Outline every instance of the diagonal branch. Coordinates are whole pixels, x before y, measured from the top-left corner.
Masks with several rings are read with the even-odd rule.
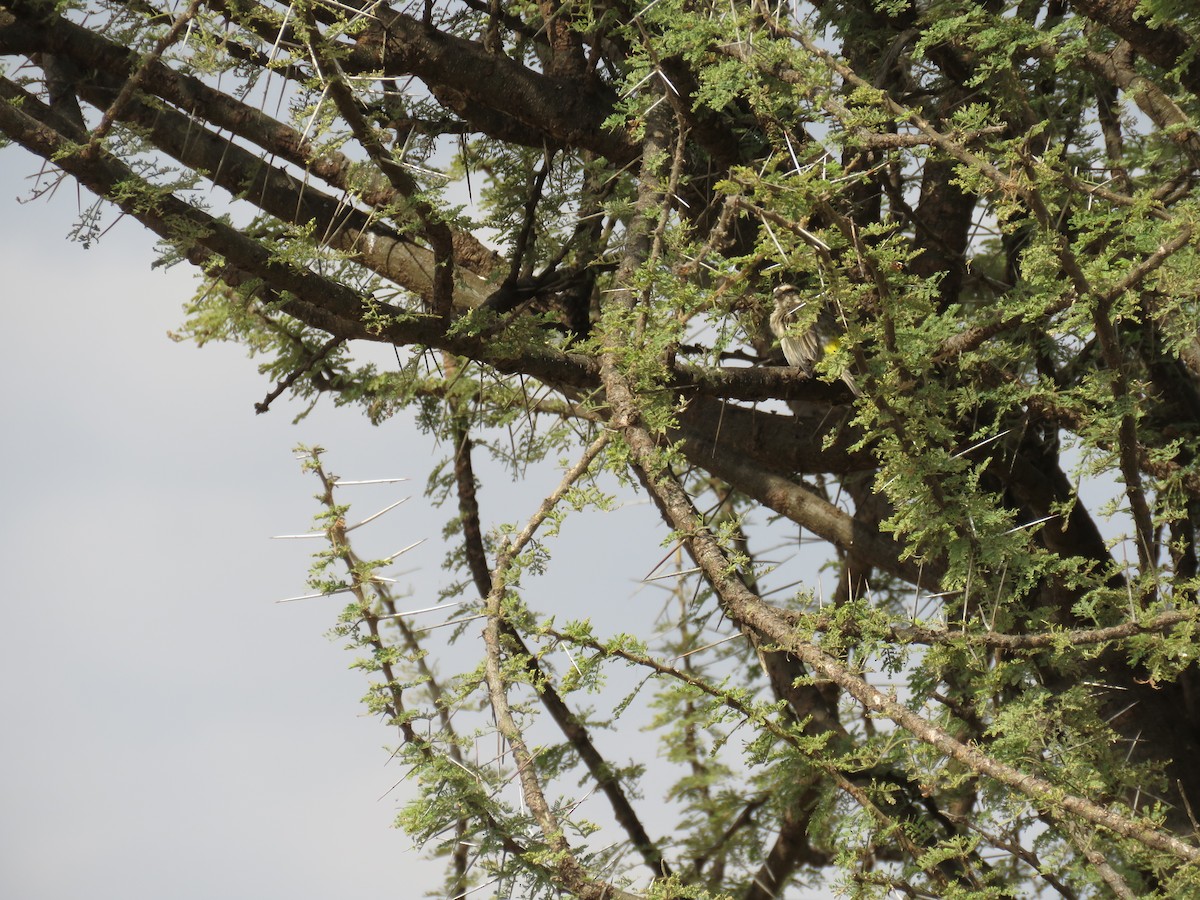
[[[834,682],[871,711],[884,715],[915,737],[975,771],[1022,793],[1036,805],[1062,809],[1090,823],[1191,864],[1200,863],[1200,850],[1146,823],[1115,813],[1085,798],[1073,795],[1040,777],[1020,771],[987,755],[976,746],[962,743],[941,728],[887,696],[815,644],[800,639],[788,619],[745,588],[714,535],[703,527],[683,488],[660,471],[655,444],[643,427],[631,424],[623,429],[634,463],[646,467],[657,501],[675,528],[686,537],[683,542],[719,596],[729,617],[742,628],[756,630],[797,656],[816,673]],[[613,413],[637,421],[630,392],[609,386],[611,403],[614,395],[618,396]]]
[[[423,80],[440,102],[483,131],[531,146],[567,146],[591,150],[620,165],[637,157],[638,147],[625,130],[606,127],[605,121],[613,112],[616,99],[614,92],[592,73],[574,78],[536,73],[503,54],[491,53],[480,43],[443,32],[404,13],[381,7],[379,16],[359,36],[344,65],[352,74],[381,72],[388,77],[412,74]]]
[[[612,768],[599,752],[585,726],[581,724],[545,673],[517,630],[506,620],[501,625],[504,639],[513,643],[516,655],[524,660],[531,682],[538,685],[538,696],[545,708],[586,766],[590,774],[610,803],[614,816],[655,877],[671,876],[671,869],[658,846],[650,837]],[[454,466],[465,553],[476,588],[485,601],[491,591],[492,580],[483,543],[472,458],[472,442],[460,415],[455,421],[454,432],[455,447]]]
[[[534,765],[535,759],[514,716],[508,697],[507,679],[503,671],[504,649],[504,602],[513,563],[547,517],[575,482],[584,475],[609,440],[610,434],[605,432],[590,444],[579,461],[566,474],[558,487],[544,499],[523,530],[500,550],[492,575],[492,584],[486,600],[487,624],[484,631],[486,654],[484,671],[490,699],[498,730],[513,752],[525,801],[555,858],[552,864],[564,886],[586,898],[629,896],[607,884],[599,884],[591,879],[566,840],[561,823],[546,798]]]
[[[1165,22],[1152,26],[1147,22],[1146,7],[1130,0],[1073,0],[1072,5],[1084,16],[1107,27],[1130,44],[1138,55],[1167,71],[1176,70],[1181,83],[1194,93],[1200,93],[1200,61],[1196,57],[1197,47],[1184,28]]]
[[[143,58],[138,67],[121,87],[111,105],[104,111],[101,120],[89,135],[88,144],[81,152],[89,156],[96,153],[101,142],[111,129],[120,116],[125,105],[142,86],[149,74],[150,68],[159,61],[163,53],[181,37],[185,28],[200,10],[203,0],[191,0],[187,8],[179,14],[166,33],[156,43],[153,49]]]
[[[745,632],[756,633],[794,655],[815,674],[828,678],[873,712],[883,714],[905,730],[974,771],[1015,789],[1039,805],[1061,810],[1188,863],[1200,862],[1200,850],[1147,824],[1127,818],[1084,798],[1072,795],[1044,779],[1020,771],[987,755],[976,746],[961,742],[942,729],[881,692],[815,644],[802,639],[791,624],[790,617],[771,607],[747,588],[714,534],[706,528],[687,494],[666,468],[657,442],[642,423],[638,398],[625,375],[619,370],[615,353],[609,350],[601,359],[601,377],[614,425],[622,434],[633,465],[644,473],[643,482],[716,593],[727,616]],[[654,185],[653,166],[662,164],[663,133],[648,122],[641,191],[627,240],[627,254],[618,271],[616,301],[631,307],[634,297],[628,286],[649,252],[649,213],[660,201]]]
[[[428,305],[435,315],[447,317],[452,308],[455,281],[453,244],[450,229],[428,203],[417,198],[419,187],[414,179],[383,144],[377,132],[367,121],[364,111],[348,85],[339,62],[330,55],[324,41],[318,41],[319,29],[315,20],[309,16],[310,48],[321,76],[342,117],[370,158],[391,184],[397,195],[409,198],[423,226],[424,233],[434,252],[434,263],[430,277],[431,287]]]
[[[206,136],[230,152],[238,148],[261,169],[277,169],[208,129],[225,130],[275,156],[376,208],[388,209],[404,198],[380,177],[365,186],[352,183],[354,162],[340,152],[317,147],[297,130],[187,74],[180,73],[159,61],[148,60],[68,20],[56,17],[43,18],[44,8],[29,5],[28,0],[17,0],[5,5],[22,19],[0,27],[0,50],[30,54],[49,51],[71,59],[76,66],[98,75],[77,85],[91,104],[105,107],[135,73],[146,72],[142,90],[166,101],[178,110],[157,107],[147,113],[142,102],[136,115],[123,103],[121,117],[155,129],[155,143],[194,169],[220,175],[227,159],[220,155],[192,163],[182,155],[191,152],[189,141]],[[434,267],[433,253],[412,241],[385,241],[377,249],[372,242],[363,242],[359,250],[389,260],[391,272],[402,264],[415,273],[430,273]],[[481,279],[494,275],[499,258],[465,230],[451,231],[461,280],[464,269]],[[231,193],[256,197],[258,193],[235,183]],[[319,221],[336,221],[349,213],[340,207],[335,215]],[[481,280],[476,294],[487,296]],[[275,212],[278,217],[291,222],[292,217]],[[210,126],[197,133],[201,121]],[[244,164],[247,172],[254,173],[254,166]],[[423,275],[427,284],[433,276]]]

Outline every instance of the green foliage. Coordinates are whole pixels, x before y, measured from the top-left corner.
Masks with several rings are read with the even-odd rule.
[[[13,0],[0,23],[0,51],[26,57],[39,78],[5,79],[0,133],[58,167],[160,236],[164,263],[192,262],[203,274],[175,340],[240,343],[272,384],[260,412],[287,393],[304,413],[322,398],[358,406],[376,425],[412,423],[441,449],[428,465],[427,495],[445,510],[443,620],[419,630],[384,574],[391,561],[356,555],[343,502],[317,448],[302,451],[322,487],[311,589],[349,598],[333,631],[369,681],[364,706],[394,731],[408,789],[396,823],[447,865],[446,896],[703,898],[812,896],[831,887],[850,897],[1194,896],[1199,891],[1191,812],[1200,793],[1196,606],[1200,520],[1200,127],[1197,19],[1186,3],[1145,1],[1128,24],[1121,4],[834,2],[800,6],[658,0],[644,5],[456,2],[422,9],[319,2],[191,8],[186,21],[131,7],[84,3],[66,21],[50,5]],[[633,554],[602,522],[635,493],[660,513],[666,555],[641,588],[663,602],[638,605],[619,629],[583,611],[598,606],[593,571],[622,570]],[[538,588],[570,541],[588,544],[575,595],[541,609]],[[497,473],[526,484],[552,472],[560,486],[496,514],[488,487]],[[785,365],[779,343],[830,322],[809,367]],[[86,210],[75,236],[90,244],[105,231],[98,207]],[[64,96],[88,107],[87,131],[65,122]],[[780,327],[775,296],[801,298]],[[388,347],[369,361],[363,341]]]

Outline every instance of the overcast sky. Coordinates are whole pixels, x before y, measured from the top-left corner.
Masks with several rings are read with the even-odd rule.
[[[0,150],[0,332],[5,338],[0,469],[7,479],[1,522],[5,596],[0,650],[0,897],[22,900],[120,900],[416,898],[440,883],[441,866],[422,862],[406,835],[390,827],[405,790],[398,765],[388,765],[394,734],[363,712],[366,676],[348,668],[353,655],[327,636],[344,601],[325,598],[278,605],[281,598],[303,594],[313,542],[270,540],[310,530],[317,482],[293,458],[296,443],[323,445],[330,469],[347,479],[412,477],[408,484],[341,489],[364,516],[406,495],[412,499],[363,531],[372,555],[386,555],[424,537],[430,541],[401,560],[413,608],[432,604],[444,579],[438,537],[450,511],[432,510],[421,494],[437,448],[402,416],[374,428],[355,410],[324,405],[297,426],[286,403],[261,417],[252,408],[270,388],[240,347],[173,343],[166,332],[179,326],[194,281],[190,270],[152,271],[153,237],[130,219],[121,221],[91,250],[66,239],[83,199],[68,182],[51,198],[24,203],[39,164],[17,147]],[[663,560],[663,528],[645,500],[631,495],[619,511],[568,519],[547,576],[522,581],[532,607],[564,618],[591,617],[603,635],[626,631],[648,637],[665,600],[662,586],[638,584]],[[480,461],[485,527],[498,521],[523,523],[562,472],[546,467],[516,485]],[[618,734],[594,734],[601,750],[618,766],[654,753],[634,712]],[[648,778],[642,812],[653,834],[671,828],[664,773]],[[791,563],[769,580],[781,586],[802,577],[820,591],[812,560]],[[616,671],[610,683],[620,695],[643,675]],[[583,814],[603,822],[606,810],[583,808]]]
[[[432,511],[421,495],[436,448],[403,417],[373,428],[357,411],[325,404],[298,426],[288,405],[257,417],[252,406],[271,388],[239,347],[178,345],[167,339],[193,286],[189,270],[151,271],[153,238],[132,220],[121,221],[91,250],[66,239],[81,203],[73,185],[65,182],[52,199],[25,203],[38,162],[13,146],[0,152],[0,262],[4,276],[1,332],[6,336],[0,453],[6,497],[1,520],[6,612],[0,642],[0,897],[39,900],[78,898],[411,898],[438,884],[441,867],[421,862],[408,837],[390,826],[404,793],[399,766],[387,765],[394,734],[361,712],[366,677],[348,668],[353,655],[326,637],[344,600],[321,599],[278,605],[277,599],[303,594],[313,543],[269,539],[310,530],[317,482],[302,473],[291,449],[299,442],[326,446],[328,466],[346,479],[411,476],[411,484],[342,489],[364,516],[406,495],[412,499],[370,527],[371,552],[384,555],[422,538],[435,539],[402,559],[415,606],[431,605],[443,579],[437,538],[450,511]],[[591,616],[609,631],[648,629],[662,603],[662,592],[636,584],[662,559],[662,530],[646,504],[632,497],[624,510],[565,526],[550,573],[526,591],[534,603],[563,617]],[[484,476],[484,520],[522,522],[561,474],[551,467],[520,483]],[[606,739],[620,765],[641,741],[636,724]],[[602,541],[615,542],[622,568],[600,567]]]
[[[256,417],[252,406],[270,388],[239,348],[180,345],[166,339],[190,290],[190,272],[150,272],[153,240],[132,221],[122,222],[90,251],[65,239],[78,206],[74,186],[64,183],[53,200],[17,206],[39,164],[17,147],[0,151],[0,240],[5,348],[2,412],[4,617],[0,646],[0,896],[22,900],[81,898],[244,898],[415,897],[435,882],[404,834],[390,828],[397,802],[380,798],[400,775],[386,764],[390,732],[361,713],[365,676],[347,668],[352,656],[325,636],[339,610],[334,599],[279,605],[274,600],[302,593],[313,542],[270,541],[270,536],[309,530],[316,484],[291,457],[296,442],[325,444],[332,468],[347,478],[414,476],[416,484],[362,490],[362,509],[421,492],[432,448],[400,421],[375,430],[353,411],[324,407],[297,427],[288,408]],[[440,522],[401,509],[380,522],[376,536],[394,549],[440,531]],[[422,563],[436,580],[438,555],[429,552]]]

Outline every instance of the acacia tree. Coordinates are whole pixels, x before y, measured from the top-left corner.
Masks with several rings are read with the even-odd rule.
[[[92,240],[106,203],[158,235],[166,262],[188,261],[204,273],[181,334],[246,344],[274,382],[259,411],[283,393],[359,404],[377,422],[405,409],[453,449],[429,485],[453,506],[448,564],[454,656],[413,627],[374,562],[354,554],[334,478],[312,450],[330,544],[312,577],[321,590],[351,592],[340,630],[365,648],[374,706],[395,726],[417,795],[399,821],[447,864],[447,897],[481,886],[503,896],[770,898],[825,882],[860,897],[1187,896],[1200,889],[1193,809],[1200,797],[1196,590],[1200,487],[1200,267],[1196,255],[1200,19],[1173,0],[786,2],[689,0],[400,3],[323,0],[191,0],[169,9],[152,0],[2,0],[0,133],[44,161],[42,189],[70,177],[101,198],[77,231]],[[672,605],[656,633],[604,634],[572,609],[530,609],[525,589],[549,559],[538,535],[575,509],[604,509],[615,478],[652,499],[679,560]],[[567,456],[562,485],[510,526],[485,533],[474,460],[482,448],[514,467]],[[782,532],[795,552],[796,530],[825,542],[838,587],[831,598],[779,587],[760,549]],[[603,736],[647,700],[656,712],[651,731],[678,781],[660,787]],[[788,366],[769,323],[777,295],[788,298],[792,340],[822,328],[811,365]],[[613,667],[633,667],[646,681],[618,703],[603,690]],[[361,341],[395,347],[394,367],[362,363]],[[498,732],[505,751],[490,763],[477,755],[480,738]]]

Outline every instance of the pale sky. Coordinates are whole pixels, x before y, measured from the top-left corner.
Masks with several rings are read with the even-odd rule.
[[[400,766],[387,764],[395,734],[362,713],[366,676],[348,668],[353,655],[326,637],[344,601],[325,598],[280,605],[279,599],[304,593],[308,559],[320,542],[272,541],[270,536],[310,531],[317,482],[292,457],[296,443],[323,445],[329,468],[347,479],[411,477],[410,484],[342,489],[363,517],[406,495],[412,499],[365,530],[371,555],[386,555],[424,537],[430,541],[398,562],[414,608],[432,605],[444,577],[439,537],[450,510],[432,510],[421,494],[437,448],[403,416],[374,428],[357,411],[324,404],[298,426],[288,404],[257,417],[252,407],[271,387],[238,346],[175,344],[165,334],[179,325],[193,281],[189,270],[151,271],[153,238],[132,220],[121,221],[91,250],[66,239],[80,203],[74,185],[65,182],[53,198],[20,205],[40,164],[17,147],[0,150],[0,264],[5,277],[0,325],[6,346],[0,469],[7,477],[0,543],[6,588],[0,662],[0,897],[22,900],[192,900],[297,900],[420,897],[440,883],[441,865],[423,862],[408,837],[390,826],[405,789]],[[644,498],[630,497],[620,511],[568,520],[547,576],[523,579],[524,595],[536,609],[566,618],[592,617],[602,635],[626,631],[649,637],[665,600],[661,586],[638,585],[664,557],[664,530]],[[515,484],[480,462],[485,527],[501,520],[522,524],[561,473],[550,466]],[[655,752],[634,712],[620,734],[595,735],[602,751],[618,766]],[[671,829],[665,772],[648,777],[640,807],[653,834]],[[611,682],[618,697],[643,676],[616,671]],[[803,576],[776,573],[775,584],[818,578],[811,564]],[[585,814],[603,821],[603,800],[593,797]]]
[[[135,221],[123,219],[91,250],[66,239],[80,204],[75,186],[64,182],[53,198],[20,205],[40,164],[17,147],[0,150],[0,263],[5,278],[0,330],[7,338],[0,465],[8,480],[0,528],[6,590],[0,655],[0,896],[29,900],[189,898],[413,898],[440,883],[441,865],[422,862],[407,835],[390,827],[403,792],[400,767],[387,764],[394,733],[363,714],[364,674],[348,669],[353,655],[327,636],[344,601],[330,598],[279,605],[275,600],[304,593],[308,559],[320,542],[272,541],[271,536],[310,531],[317,482],[292,457],[296,443],[323,445],[330,469],[347,479],[411,477],[408,484],[342,490],[363,516],[407,495],[411,500],[370,527],[371,552],[384,556],[424,537],[430,542],[400,560],[414,608],[433,604],[444,576],[438,539],[450,510],[432,510],[421,494],[437,448],[404,417],[373,428],[357,411],[324,404],[298,426],[288,404],[257,417],[252,407],[271,387],[238,346],[175,344],[165,334],[179,325],[193,282],[188,270],[151,271],[154,240]],[[662,529],[648,505],[634,498],[625,509],[565,527],[550,574],[527,585],[527,595],[562,618],[591,616],[608,630],[647,633],[664,597],[636,583],[663,558]],[[551,467],[518,484],[488,476],[482,458],[484,520],[523,522],[561,475]],[[619,737],[602,737],[618,765],[649,745],[634,727]],[[600,541],[616,542],[621,568],[605,563]],[[662,809],[650,790],[651,818]]]
[[[437,537],[443,517],[402,512],[419,504],[432,447],[401,421],[374,429],[354,411],[324,406],[301,426],[290,425],[293,408],[255,417],[253,405],[270,387],[238,347],[172,344],[165,331],[179,324],[192,279],[186,271],[150,272],[153,241],[134,221],[124,221],[90,251],[65,239],[77,207],[75,186],[63,183],[53,200],[17,206],[39,164],[17,147],[0,150],[0,218],[5,376],[0,402],[6,437],[0,447],[6,499],[0,518],[5,594],[0,654],[0,896],[16,900],[241,898],[416,897],[436,882],[404,834],[391,828],[396,800],[380,798],[401,775],[386,763],[392,733],[363,714],[364,675],[348,669],[352,655],[325,636],[341,605],[329,598],[277,606],[274,600],[302,593],[313,542],[271,541],[272,535],[309,531],[316,481],[302,474],[290,451],[297,442],[322,443],[333,469],[347,478],[411,476],[417,481],[362,494],[363,509],[411,494],[414,499],[381,521],[375,537],[395,550],[421,537]],[[415,562],[438,579],[439,550]]]

